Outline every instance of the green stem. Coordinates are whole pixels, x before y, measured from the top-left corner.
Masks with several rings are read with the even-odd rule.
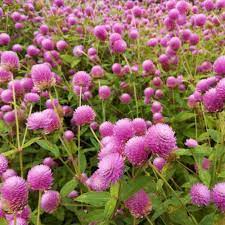
[[[149,216],[144,217],[146,218],[149,223],[149,224],[154,225],[154,223],[150,220],[151,219],[147,217]]]
[[[99,144],[101,147],[102,145],[100,141],[92,128],[89,126],[92,133],[94,137]]]
[[[37,221],[36,225],[40,225],[40,209],[41,197],[42,193],[39,189],[38,198],[38,202],[37,215]]]

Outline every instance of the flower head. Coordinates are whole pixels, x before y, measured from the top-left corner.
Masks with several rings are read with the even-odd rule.
[[[3,173],[7,171],[6,170],[8,169],[8,161],[4,155],[0,154],[0,175],[1,177]]]
[[[50,168],[48,166],[44,165],[38,165],[31,168],[28,173],[27,180],[27,181],[29,185],[32,190],[46,190],[50,188],[52,184],[53,180],[52,172]]]
[[[137,218],[140,218],[145,216],[149,214],[152,209],[152,205],[150,199],[148,195],[144,190],[140,190],[128,199],[125,201],[125,205],[129,210],[132,215]]]
[[[174,133],[174,132],[171,127],[170,127],[166,124],[159,123],[150,127],[147,132],[145,137],[145,141],[146,147],[150,149],[152,153],[157,154],[162,157],[168,156],[172,150],[174,150],[176,147],[176,139]]]
[[[98,164],[98,171],[99,175],[103,176],[108,182],[113,183],[117,182],[121,177],[123,175],[124,169],[124,161],[122,157],[119,153],[113,153],[104,157]]]
[[[18,54],[12,51],[4,51],[3,53],[2,51],[1,58],[1,65],[3,65],[10,69],[18,69],[19,67],[19,59],[17,55]]]
[[[42,196],[41,201],[41,208],[47,213],[52,213],[56,210],[59,205],[60,201],[60,195],[57,191],[49,190],[50,191],[46,191]]]
[[[224,183],[219,183],[215,185],[212,191],[212,200],[215,204],[218,209],[222,212],[225,212],[225,183],[223,182]]]
[[[203,185],[205,184],[198,183],[196,184],[194,184],[191,189],[190,192],[191,199],[193,204],[199,206],[205,206],[209,204],[211,199],[210,195],[210,191],[207,186]]]
[[[144,137],[133,137],[125,144],[125,148],[124,153],[130,163],[135,166],[138,166],[142,165],[148,158],[149,154],[150,153],[145,150]]]
[[[75,111],[73,115],[72,121],[71,119],[72,124],[76,124],[77,126],[81,126],[87,124],[89,124],[95,120],[96,115],[94,111],[91,107],[87,105],[83,105],[83,106],[78,107]]]
[[[16,176],[12,176],[4,181],[1,188],[0,193],[1,191],[1,200],[2,198],[3,205],[8,211],[17,212],[24,209],[28,202],[28,187],[26,182],[23,178]]]

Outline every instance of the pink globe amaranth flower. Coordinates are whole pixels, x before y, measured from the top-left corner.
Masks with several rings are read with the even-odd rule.
[[[127,44],[124,40],[120,39],[121,40],[115,40],[117,41],[113,42],[112,47],[112,51],[115,53],[121,54],[125,52],[127,48]]]
[[[221,100],[225,101],[225,78],[221,79],[217,84],[216,87],[216,91],[218,98],[223,99]]]
[[[101,137],[109,136],[113,135],[113,130],[114,126],[111,122],[107,121],[103,122],[99,127],[99,130]]]
[[[16,224],[14,223],[14,219],[12,219],[9,223],[9,225],[28,225],[28,222],[24,219],[20,217],[16,217]]]
[[[207,186],[201,183],[197,183],[193,185],[190,191],[190,193],[192,204],[199,206],[205,206],[209,205],[211,200],[211,196],[210,191]]]
[[[151,108],[151,112],[153,113],[157,113],[162,112],[162,106],[160,102],[156,101],[155,100],[152,104]]]
[[[213,69],[216,74],[219,75],[225,75],[225,56],[221,56],[217,58],[213,65]]]
[[[3,65],[10,69],[18,69],[19,67],[19,60],[18,56],[15,52],[11,51],[5,51],[1,53],[1,65]]]
[[[79,196],[79,193],[75,190],[71,191],[67,196],[69,198],[73,199]]]
[[[72,141],[74,138],[74,133],[70,130],[66,130],[63,135],[64,139],[68,141]]]
[[[146,146],[153,154],[157,154],[161,157],[165,157],[169,155],[176,147],[176,140],[174,132],[171,127],[166,124],[158,123],[158,124],[151,126],[148,130],[145,137],[145,142]]]
[[[10,112],[6,112],[3,116],[3,121],[8,124],[13,124],[15,121],[15,112],[13,111],[8,111]]]
[[[8,169],[8,161],[6,157],[2,154],[0,154],[0,175],[1,177],[3,173],[7,171],[6,170]]]
[[[176,87],[178,83],[176,78],[172,76],[170,76],[169,78],[168,76],[166,83],[168,88],[175,88]]]
[[[142,67],[145,72],[149,74],[153,74],[155,71],[155,66],[151,60],[146,60],[142,63]]]
[[[94,111],[91,106],[86,105],[84,105],[79,107],[74,111],[73,116],[71,122],[73,124],[78,125],[76,126],[81,126],[87,124],[89,124],[95,120],[96,115]]]
[[[94,121],[94,123],[93,121],[90,125],[90,128],[95,131],[98,129],[98,123]]]
[[[111,91],[110,87],[109,87],[105,85],[106,86],[100,86],[98,91],[99,97],[101,100],[106,100],[110,97],[111,93]]]
[[[54,42],[50,39],[46,38],[42,40],[41,45],[43,49],[44,47],[44,49],[49,51],[54,49]]]
[[[221,212],[225,212],[225,183],[223,182],[221,183],[219,183],[215,185],[211,192],[212,200],[216,206]]]
[[[5,33],[1,33],[0,36],[0,46],[7,45],[8,45],[11,40],[9,35]]]
[[[223,100],[218,96],[215,88],[212,88],[208,90],[203,96],[203,104],[205,108],[208,112],[217,112],[222,110],[223,108]]]
[[[17,176],[17,173],[12,169],[7,169],[6,171],[2,173],[1,177],[3,181],[4,181],[9,178],[15,176]]]
[[[118,120],[114,126],[113,131],[114,136],[116,137],[123,142],[125,142],[129,139],[134,136],[134,130],[132,125],[132,121],[130,120],[131,119],[126,118]]]
[[[99,25],[95,27],[93,32],[94,32],[95,37],[102,41],[105,41],[107,38],[108,34],[106,29],[104,25]]]
[[[50,168],[54,167],[55,165],[56,167],[56,163],[53,158],[49,157],[47,157],[43,159],[42,164],[48,166]]]
[[[132,99],[130,95],[127,93],[123,93],[120,97],[120,99],[121,103],[125,104],[129,104],[130,103]]]
[[[5,103],[11,103],[13,100],[13,94],[12,90],[8,89],[4,90],[1,92],[1,100]]]
[[[147,128],[146,121],[144,119],[140,118],[136,118],[132,120],[132,125],[135,135],[136,135],[140,136],[145,134],[147,130]]]
[[[37,56],[39,56],[37,55],[41,52],[40,51],[35,45],[29,45],[27,48],[27,52],[28,56],[32,57]]]
[[[72,81],[73,85],[75,85],[83,88],[88,87],[91,85],[91,78],[89,74],[84,71],[80,71],[78,72],[73,76],[73,80]]]
[[[98,191],[103,191],[110,187],[110,181],[106,178],[103,176],[99,174],[99,170],[98,170],[96,171],[95,171],[91,177],[87,179],[85,183],[91,190]]]
[[[27,119],[27,125],[28,129],[33,130],[43,129],[44,133],[49,134],[47,133],[51,133],[56,130],[59,129],[60,125],[60,119],[59,117],[53,109],[46,109],[45,111],[32,113]]]
[[[129,210],[133,217],[134,216],[136,218],[141,218],[147,215],[151,212],[152,208],[152,204],[148,195],[142,188],[141,190],[137,192],[132,196],[128,198],[125,202],[125,205]]]
[[[60,203],[60,196],[59,192],[51,190],[47,191],[42,195],[41,200],[41,207],[43,210],[45,212],[50,214],[54,212],[58,207]]]
[[[177,51],[181,46],[181,42],[179,38],[178,37],[174,37],[170,39],[169,43],[168,43],[170,48],[175,51]]]
[[[16,213],[16,217],[19,218],[21,218],[27,221],[28,220],[30,219],[31,215],[31,210],[29,206],[27,204],[23,210]],[[8,221],[14,220],[14,215],[12,214],[6,214],[5,216]]]
[[[55,84],[55,80],[54,75],[51,71],[48,65],[46,64],[37,64],[33,66],[32,67],[31,72],[31,76],[34,86],[38,88],[38,89],[42,89],[49,88]]]
[[[58,51],[62,51],[66,49],[68,46],[67,42],[63,40],[59,40],[56,44],[56,49],[57,47]]]
[[[161,157],[156,157],[153,161],[153,165],[160,171],[161,171],[166,163],[165,159]]]
[[[26,182],[23,178],[16,176],[12,176],[4,181],[2,185],[0,190],[1,194],[1,200],[3,204],[3,208],[7,209],[6,210],[6,211],[17,212],[24,209],[28,202],[28,187]]]
[[[22,86],[25,91],[26,92],[30,92],[32,90],[33,86],[33,82],[31,78],[25,78],[27,77],[23,78],[20,80],[20,82]]]
[[[155,91],[153,88],[149,87],[148,87],[144,89],[144,93],[145,97],[149,98],[153,96]]]
[[[13,74],[8,70],[4,67],[2,66],[0,66],[0,83],[4,83],[11,80],[13,78]]]
[[[51,169],[48,166],[44,165],[40,164],[42,165],[37,165],[33,167],[28,171],[27,180],[28,183],[30,188],[33,190],[37,190],[41,191],[48,190],[51,186],[53,182],[53,178]]]
[[[73,48],[73,55],[77,57],[79,57],[83,55],[84,53],[84,46],[80,45],[76,46]]]
[[[195,140],[191,138],[190,139],[186,139],[185,145],[188,147],[193,148],[197,147],[198,146],[198,142]]]
[[[119,75],[121,74],[122,68],[121,64],[117,63],[114,63],[112,66],[112,70],[114,74]]]
[[[113,183],[117,182],[122,176],[124,172],[124,167],[125,167],[123,158],[122,157],[119,153],[111,153],[113,154],[106,155],[98,164],[98,171],[99,175],[105,178],[108,182]]]
[[[139,166],[143,165],[144,161],[145,163],[148,158],[149,154],[150,153],[145,150],[144,137],[134,137],[130,139],[129,139],[125,145],[124,153],[129,162],[134,166]]]
[[[105,73],[103,68],[99,65],[94,65],[96,66],[93,66],[91,70],[91,74],[93,78],[98,78],[103,77]]]
[[[24,96],[24,101],[27,103],[36,103],[40,101],[40,96],[36,93],[26,93]]]

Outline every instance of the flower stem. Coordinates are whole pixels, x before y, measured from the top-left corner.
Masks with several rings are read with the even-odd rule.
[[[36,225],[40,225],[40,209],[41,197],[42,193],[39,189],[38,199],[38,203],[37,214],[37,221]]]

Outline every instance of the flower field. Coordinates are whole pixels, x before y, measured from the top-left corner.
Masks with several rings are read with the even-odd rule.
[[[223,225],[225,220],[225,48],[225,0],[169,0],[165,1],[151,0],[133,1],[111,0],[0,0],[0,180],[0,225],[171,225]]]

